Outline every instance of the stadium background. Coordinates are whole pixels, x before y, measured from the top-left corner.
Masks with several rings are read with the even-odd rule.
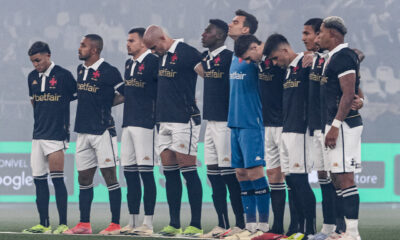
[[[362,202],[400,202],[400,104],[400,74],[398,66],[398,54],[400,38],[400,18],[395,17],[400,10],[400,1],[387,0],[383,1],[363,0],[307,0],[295,1],[251,0],[247,1],[231,0],[205,0],[201,1],[165,0],[148,0],[144,1],[122,0],[92,0],[76,1],[26,0],[12,1],[0,0],[0,70],[1,74],[0,89],[0,202],[35,202],[34,189],[29,166],[30,143],[33,124],[32,108],[29,102],[26,77],[33,68],[26,51],[34,41],[41,40],[48,42],[52,51],[52,61],[68,69],[76,76],[76,66],[81,63],[77,55],[80,40],[85,34],[96,33],[104,37],[104,49],[101,56],[124,72],[124,62],[128,57],[126,53],[126,35],[130,28],[155,24],[162,25],[173,38],[183,38],[190,44],[203,51],[200,40],[201,34],[211,18],[219,18],[229,22],[233,18],[235,10],[241,8],[254,14],[259,19],[259,27],[256,34],[263,41],[273,32],[285,34],[296,51],[303,51],[304,47],[301,38],[302,25],[308,18],[335,15],[343,17],[348,26],[348,34],[345,39],[351,46],[362,50],[366,56],[361,68],[362,88],[366,96],[365,105],[361,112],[365,123],[363,136],[362,157],[364,170],[357,178]],[[77,134],[72,133],[71,146],[67,152],[66,171],[66,180],[71,202],[77,202],[78,198],[77,174],[74,168],[74,142]],[[96,175],[95,202],[108,202],[108,194],[100,176]],[[164,185],[164,177],[157,167],[156,174],[158,185],[158,202],[165,202]],[[203,164],[203,145],[200,144],[198,156],[203,185],[206,183],[206,172]],[[119,136],[121,135],[122,107],[118,106],[113,111]],[[200,109],[202,106],[202,79],[198,78],[197,97]],[[204,190],[204,202],[211,202],[211,188],[207,185]],[[76,102],[71,104],[71,132],[74,125]],[[315,188],[319,188],[315,174],[309,177]],[[233,49],[233,41],[227,39],[228,48]],[[205,121],[202,129],[201,142],[204,134]],[[319,201],[321,191],[315,191]],[[120,181],[125,186],[123,176]],[[188,201],[184,193],[184,201]]]

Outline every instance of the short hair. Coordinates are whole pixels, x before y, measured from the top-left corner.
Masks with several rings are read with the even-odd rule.
[[[258,26],[258,21],[254,15],[250,14],[245,11],[241,9],[240,9],[235,12],[236,16],[244,16],[245,18],[244,24],[242,24],[246,27],[249,27],[249,30],[250,34],[254,34],[257,30]]]
[[[210,18],[209,23],[214,25],[222,32],[224,40],[225,39],[226,39],[228,32],[229,28],[227,23],[225,21],[218,19],[211,19]]]
[[[264,49],[263,54],[268,57],[275,51],[278,50],[279,46],[283,44],[287,44],[290,45],[287,39],[283,35],[276,33],[271,35],[270,35],[266,41]]]
[[[323,20],[324,26],[326,28],[334,29],[336,30],[344,36],[347,32],[347,29],[345,25],[344,21],[341,17],[335,16],[332,16],[328,17]]]
[[[99,52],[100,54],[103,48],[103,40],[100,35],[94,34],[88,34],[84,37],[90,39],[94,44],[94,45]]]
[[[143,39],[144,34],[146,30],[145,28],[140,27],[138,28],[134,28],[129,31],[129,34],[137,33],[141,39],[142,37]]]
[[[241,57],[249,48],[252,43],[255,43],[259,45],[261,44],[261,40],[260,42],[254,35],[242,35],[235,41],[234,46],[234,52],[236,56]]]
[[[33,43],[29,49],[28,51],[28,55],[31,56],[32,56],[38,53],[46,53],[51,54],[51,52],[48,44],[44,42],[40,41],[36,41],[38,42]]]
[[[311,26],[316,34],[317,33],[320,31],[320,27],[323,21],[323,19],[319,18],[312,18],[308,20],[304,23],[304,26]]]

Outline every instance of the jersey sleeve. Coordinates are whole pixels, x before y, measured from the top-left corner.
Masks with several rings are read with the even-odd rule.
[[[32,95],[33,95],[32,91],[31,76],[30,74],[28,77],[28,82],[27,80],[28,86],[29,95],[30,99],[33,99]]]
[[[356,73],[357,65],[357,63],[350,55],[346,54],[341,54],[336,57],[334,64],[329,64],[329,65],[333,71],[338,77],[339,78],[346,75],[350,73]]]
[[[201,53],[194,48],[192,47],[187,51],[186,56],[185,63],[188,68],[193,70],[194,72],[194,69],[198,63],[200,63],[202,58],[201,57]]]
[[[123,83],[124,84],[120,84],[119,87],[116,88],[116,93],[117,91],[120,95],[124,96],[124,94],[125,84]]]
[[[64,91],[68,97],[69,97],[70,101],[76,100],[77,98],[77,83],[75,79],[72,74],[68,71],[67,71],[65,76]]]
[[[117,68],[113,67],[110,72],[110,74],[107,79],[108,83],[109,84],[114,87],[114,89],[116,92],[118,88],[123,85],[124,82],[120,72],[119,72]]]

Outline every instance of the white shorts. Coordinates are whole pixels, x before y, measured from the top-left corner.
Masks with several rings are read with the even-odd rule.
[[[205,134],[204,145],[204,156],[206,165],[218,165],[218,167],[231,167],[231,139],[230,128],[227,127],[227,122],[208,121]]]
[[[328,148],[326,149],[330,170],[333,173],[337,173],[352,172],[357,173],[361,172],[361,135],[363,130],[363,126],[353,127],[355,128],[350,128],[347,123],[343,122],[339,130],[339,133],[335,148],[333,149]],[[330,125],[326,125],[325,134],[327,133],[331,127]]]
[[[273,169],[277,168],[281,166],[280,154],[280,150],[282,131],[283,127],[265,127],[265,155],[264,157],[266,161],[266,165],[267,169]]]
[[[164,122],[160,123],[160,126],[158,138],[158,149],[160,154],[167,149],[180,153],[195,156],[197,155],[197,145],[199,137],[200,129],[201,125],[195,125],[192,119],[187,123],[166,123]]]
[[[150,129],[139,127],[128,126],[122,129],[121,146],[121,166],[139,165],[152,166],[158,165],[158,156],[155,151],[156,141],[156,129]]]
[[[95,167],[104,168],[113,167],[118,164],[118,154],[117,137],[112,137],[107,129],[102,135],[84,134],[78,133],[77,137],[76,148],[76,166],[78,171],[86,170]]]
[[[314,130],[314,133],[312,137],[311,135],[311,141],[309,145],[310,160],[314,163],[314,170],[319,171],[329,171],[329,164],[325,149],[325,140],[324,135],[321,130]]]
[[[68,149],[68,142],[65,141],[51,140],[33,139],[32,141],[31,160],[32,176],[36,177],[37,176],[42,176],[48,173],[49,171],[49,167],[48,160],[47,156],[52,153],[56,152],[60,150],[64,150]]]
[[[280,150],[281,154],[281,166],[282,172],[287,173],[285,174],[292,173],[310,173],[313,166],[313,162],[309,158],[309,149],[308,144],[312,143],[311,142],[311,138],[307,130],[306,134],[296,133],[290,133],[286,132],[282,133],[282,138]]]

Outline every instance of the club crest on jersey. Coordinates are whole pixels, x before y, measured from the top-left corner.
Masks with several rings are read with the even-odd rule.
[[[49,88],[53,89],[56,88],[57,81],[54,75],[49,82],[50,84]]]
[[[296,74],[299,69],[299,66],[297,66],[293,68],[292,71],[293,74]]]
[[[219,54],[214,60],[214,64],[215,66],[219,66],[220,65],[220,61],[221,61]]]
[[[100,74],[99,70],[95,70],[97,71],[93,72],[93,73],[92,77],[93,75],[92,80],[93,80],[97,81],[100,76]]]
[[[175,53],[171,56],[171,60],[170,64],[175,64],[178,59],[178,57],[176,53]]]
[[[265,68],[270,68],[271,61],[269,61],[271,60],[267,58],[266,60],[265,58],[264,65],[265,63]]]
[[[145,69],[144,63],[143,62],[140,66],[139,64],[138,70],[138,74],[143,74],[143,70]]]
[[[324,58],[320,58],[318,62],[318,65],[321,66],[325,61],[325,59]]]
[[[37,85],[39,83],[35,80],[33,80],[32,85]]]

